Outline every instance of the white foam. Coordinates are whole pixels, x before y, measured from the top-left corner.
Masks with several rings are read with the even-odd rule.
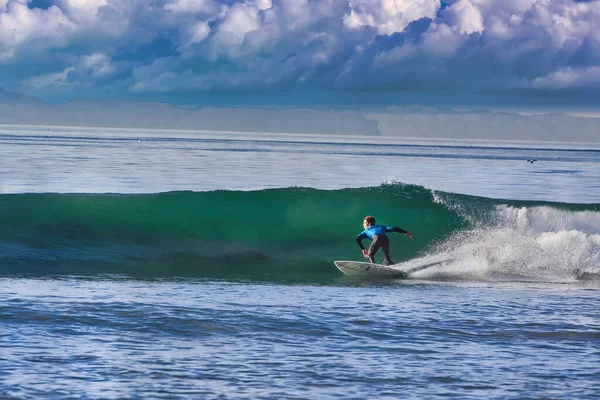
[[[438,247],[431,253],[438,257],[451,258],[455,261],[414,273],[414,278],[441,279],[520,280],[550,282],[575,282],[581,279],[600,277],[600,213],[591,211],[570,211],[546,206],[532,207],[520,207],[498,206],[496,220],[491,226],[477,228],[469,232],[458,234]]]
[[[592,234],[596,234],[600,233],[600,213],[591,211],[572,211],[559,209],[546,206],[530,207],[523,207],[497,206],[497,209],[501,224],[510,228],[515,228],[524,233],[533,234],[547,232],[554,232],[566,230],[576,230]]]

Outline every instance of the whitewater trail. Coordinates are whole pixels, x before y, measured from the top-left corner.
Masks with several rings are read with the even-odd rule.
[[[512,281],[510,280],[569,283],[585,279],[600,279],[600,211],[575,211],[547,206],[517,207],[497,204],[494,215],[489,215],[486,221],[477,221],[473,229],[458,233],[428,252],[428,255],[421,258],[421,263],[430,260],[449,258],[451,262],[413,273],[411,277],[425,279],[466,279]]]

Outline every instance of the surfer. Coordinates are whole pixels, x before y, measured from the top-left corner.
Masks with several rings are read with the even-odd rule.
[[[390,257],[390,242],[386,233],[393,232],[403,233],[410,238],[412,238],[412,233],[401,228],[381,225],[375,225],[375,218],[372,216],[367,216],[364,218],[363,225],[364,231],[356,236],[356,241],[358,245],[362,250],[363,254],[371,263],[375,264],[375,255],[380,248],[382,248],[384,253],[384,261],[386,265],[394,264]],[[362,245],[362,239],[369,238],[372,242],[368,250]]]

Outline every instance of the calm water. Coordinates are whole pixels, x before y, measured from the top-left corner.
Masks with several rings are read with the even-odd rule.
[[[300,205],[307,221],[325,204],[316,201],[329,195],[329,189],[372,186],[391,181],[421,185],[433,190],[494,198],[495,225],[471,229],[446,239],[443,251],[465,254],[452,267],[419,273],[406,280],[359,280],[346,278],[327,261],[303,264],[317,279],[294,279],[292,285],[272,276],[293,266],[289,259],[264,272],[244,273],[244,263],[211,261],[211,270],[236,267],[235,274],[192,275],[178,263],[201,264],[207,260],[190,252],[193,241],[177,245],[187,256],[147,258],[141,266],[165,273],[139,277],[104,267],[127,241],[97,242],[97,235],[71,223],[57,250],[34,234],[23,213],[23,230],[11,215],[12,226],[0,235],[3,252],[16,254],[0,263],[0,397],[27,398],[361,398],[599,398],[600,377],[600,149],[537,144],[483,143],[299,136],[214,134],[204,133],[5,127],[0,130],[0,188],[3,195],[23,193],[153,193],[180,190],[252,190],[298,186],[322,189]],[[316,252],[314,244],[295,243],[295,257],[311,260]],[[154,238],[134,245],[140,251],[173,250]],[[22,272],[19,254],[39,262],[38,273]],[[444,204],[449,210],[459,206],[443,199],[422,207]],[[73,258],[51,258],[58,251],[70,251]],[[98,267],[99,251],[111,254]],[[517,203],[513,200],[537,200],[544,204]],[[80,258],[88,244],[96,251]],[[72,273],[73,264],[84,270],[92,273]],[[351,247],[357,231],[347,232]],[[69,274],[56,263],[69,264]],[[360,230],[361,214],[354,230]]]
[[[328,189],[373,186],[388,181],[412,183],[439,190],[506,199],[530,199],[576,203],[600,203],[600,144],[558,150],[549,144],[458,141],[423,141],[380,138],[255,134],[221,134],[135,130],[109,130],[66,128],[26,128],[6,127],[0,130],[0,188],[3,193],[39,192],[80,193],[149,193],[179,190],[247,190],[296,186]]]

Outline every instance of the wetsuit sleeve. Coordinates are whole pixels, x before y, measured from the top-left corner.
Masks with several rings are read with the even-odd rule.
[[[365,248],[362,243],[362,239],[368,238],[367,237],[366,233],[362,232],[362,233],[356,236],[356,242],[360,248],[364,250]]]
[[[402,234],[409,232],[399,227],[386,227],[387,232],[391,232],[404,233]]]

